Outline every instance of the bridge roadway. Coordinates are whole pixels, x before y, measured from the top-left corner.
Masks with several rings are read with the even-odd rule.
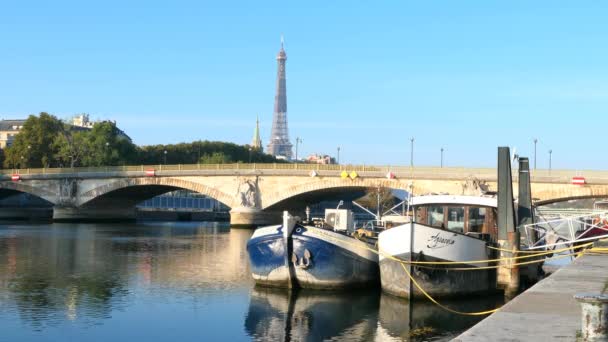
[[[253,225],[266,224],[275,220],[277,212],[287,208],[290,203],[301,204],[313,198],[317,200],[329,195],[361,191],[367,188],[384,187],[411,191],[415,194],[434,193],[461,194],[475,194],[485,191],[496,191],[497,170],[493,168],[420,167],[348,165],[285,164],[195,164],[181,165],[124,166],[91,168],[56,168],[0,170],[0,198],[23,192],[43,198],[52,205],[54,219],[110,219],[133,218],[135,204],[166,192],[182,189],[195,191],[221,201],[231,208],[231,220],[233,224]],[[577,198],[608,197],[608,171],[534,170],[530,173],[532,195],[537,205]],[[574,176],[585,177],[585,185],[571,184]],[[512,177],[517,187],[517,169]]]

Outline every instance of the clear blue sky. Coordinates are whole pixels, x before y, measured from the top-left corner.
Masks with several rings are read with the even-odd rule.
[[[607,169],[608,91],[608,4],[598,1],[383,1],[377,2],[329,1],[220,1],[208,4],[202,1],[101,1],[94,5],[87,1],[3,1],[0,5],[0,117],[17,118],[45,110],[62,118],[86,111],[94,118],[115,120],[139,144],[174,143],[202,139],[231,141],[243,144],[251,142],[256,115],[260,115],[263,144],[268,142],[272,117],[277,54],[281,32],[286,36],[289,126],[292,142],[297,135],[303,139],[299,155],[316,152],[333,154],[340,145],[342,162],[378,164],[409,164],[409,137],[415,136],[415,165],[439,165],[440,147],[445,147],[445,164],[452,166],[495,166],[497,145],[516,146],[518,153],[532,157],[534,136],[538,138],[538,167],[548,167],[548,149],[553,149],[553,168]]]

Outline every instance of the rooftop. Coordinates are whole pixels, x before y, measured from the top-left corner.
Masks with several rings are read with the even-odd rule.
[[[10,119],[6,120],[0,120],[0,131],[18,131],[23,124],[24,124],[26,120],[24,119]]]

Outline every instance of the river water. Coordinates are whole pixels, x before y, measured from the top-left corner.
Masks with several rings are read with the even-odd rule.
[[[249,272],[246,244],[252,230],[231,229],[225,224],[215,223],[175,222],[167,223],[141,222],[136,224],[48,224],[10,223],[0,224],[0,341],[250,341],[374,341],[447,340],[476,323],[481,317],[455,316],[423,300],[409,305],[406,301],[382,294],[376,290],[343,293],[301,291],[292,295],[284,291],[255,288]],[[447,304],[457,309],[468,311],[484,310],[496,306],[500,299],[489,298],[481,300],[452,301]]]

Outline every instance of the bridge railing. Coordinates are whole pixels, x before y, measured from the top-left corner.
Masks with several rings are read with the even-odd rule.
[[[382,176],[390,171],[402,177],[418,177],[431,176],[435,178],[454,179],[472,176],[482,179],[496,180],[496,168],[432,167],[418,166],[412,168],[408,166],[374,165],[353,165],[286,163],[231,163],[229,164],[187,164],[165,165],[140,165],[64,168],[42,168],[8,169],[0,170],[0,175],[5,178],[15,174],[24,175],[40,175],[121,172],[144,172],[148,170],[176,172],[184,171],[213,170],[235,171],[242,170],[291,170],[308,171],[313,170],[339,172],[343,171],[363,173],[373,173],[377,176]],[[592,170],[531,170],[531,179],[536,182],[552,182],[569,183],[574,176],[582,176],[595,183],[608,183],[608,172]],[[513,170],[513,179],[517,180],[517,170]]]
[[[416,167],[412,168],[404,166],[376,165],[351,165],[291,163],[230,163],[228,164],[175,164],[116,166],[88,167],[62,168],[36,168],[6,169],[0,170],[0,175],[7,175],[18,174],[22,175],[47,174],[88,173],[113,172],[128,172],[152,170],[161,171],[185,171],[208,170],[301,170],[305,171],[316,170],[327,171],[386,172],[422,174],[449,175],[466,172],[474,174],[494,175],[496,171],[490,168],[460,168]]]

